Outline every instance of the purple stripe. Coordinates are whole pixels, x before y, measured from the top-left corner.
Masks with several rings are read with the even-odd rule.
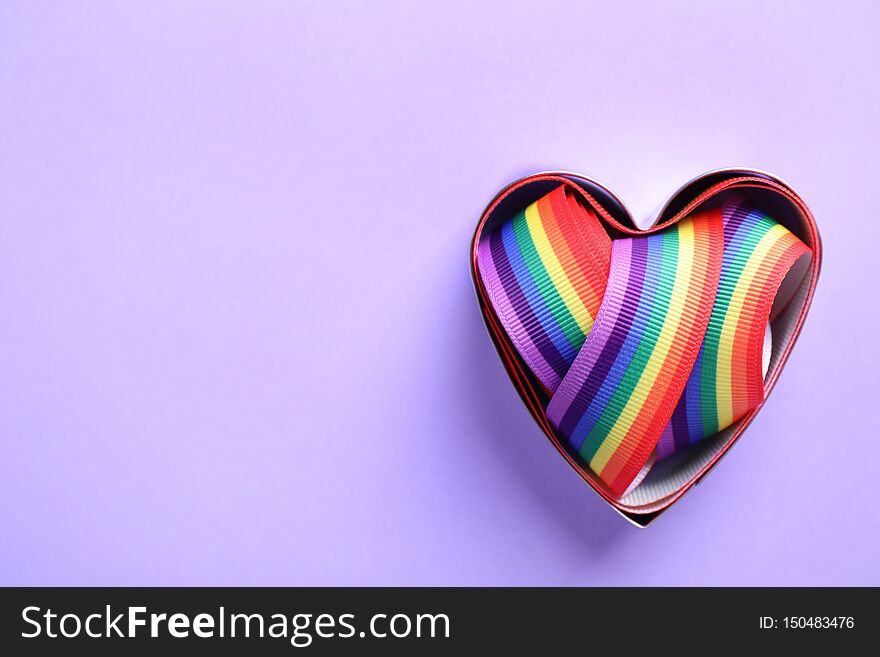
[[[687,409],[687,395],[683,393],[678,403],[675,408],[670,423],[673,434],[674,444],[674,448],[676,452],[688,446],[689,446],[689,433]]]
[[[674,454],[675,450],[674,438],[672,424],[670,423],[665,427],[656,447],[656,452],[658,460],[664,459]]]
[[[615,326],[613,330],[618,335],[626,334],[622,345],[616,354],[610,354],[611,361],[606,375],[587,410],[578,421],[569,437],[572,443],[587,460],[591,459],[595,451],[601,444],[600,438],[594,438],[591,449],[586,452],[582,451],[593,430],[605,413],[611,400],[618,394],[621,382],[627,376],[634,357],[639,348],[652,316],[654,302],[663,264],[663,236],[650,236],[637,240],[646,244],[646,258],[645,273],[636,286],[629,286],[632,291],[628,297],[614,299],[614,303],[618,303],[625,306],[632,302],[635,306],[633,317],[626,324]],[[629,318],[629,313],[621,313],[620,318]],[[634,256],[638,256],[638,251],[634,250]]]
[[[490,249],[489,237],[485,237],[480,240],[478,247],[478,269],[491,302],[506,333],[511,339],[526,362],[531,366],[533,362],[544,363],[534,343],[522,327],[508,296],[501,284]],[[552,374],[552,370],[547,366],[547,371]]]
[[[610,330],[601,330],[606,326],[613,326],[617,323],[620,305],[611,304],[614,288],[628,279],[631,262],[632,240],[624,239],[612,243],[612,266],[604,296],[591,331],[589,332],[578,356],[552,398],[547,409],[547,415],[553,425],[558,427],[568,408],[574,403],[580,386],[579,382],[587,379],[595,362],[589,355],[603,351],[610,336]]]
[[[731,204],[725,205],[722,211],[722,216],[724,220],[724,245],[726,250],[737,231],[746,220],[750,214],[754,211],[754,207],[749,203],[744,200],[735,205]]]
[[[618,306],[617,315],[612,322],[610,317],[605,317],[601,326],[594,325],[594,329],[604,330],[607,335],[601,350],[598,345],[585,345],[581,352],[587,358],[592,354],[598,354],[591,368],[576,373],[569,381],[569,386],[576,381],[582,382],[574,396],[572,403],[564,412],[557,426],[558,430],[565,436],[572,436],[576,426],[592,403],[616,360],[627,337],[627,330],[613,330],[617,327],[630,327],[638,307],[637,303],[618,303],[623,299],[638,299],[643,286],[647,263],[648,247],[648,239],[627,239],[613,242],[612,270],[603,304],[608,300]],[[626,254],[615,247],[626,241],[632,249],[625,289],[621,295],[609,294],[612,290],[611,278],[617,276],[624,277],[624,272],[616,271],[616,267],[627,260]],[[550,414],[548,406],[548,417],[555,423],[555,419]],[[557,397],[550,401],[552,406]]]
[[[532,310],[519,285],[506,253],[500,231],[493,231],[490,237],[490,250],[500,283],[511,302],[517,321],[529,337],[544,361],[561,380],[569,369],[569,365],[540,327],[540,323]],[[531,368],[547,386],[546,381],[540,376],[541,368],[539,362],[537,367],[538,354],[520,350],[521,354]]]

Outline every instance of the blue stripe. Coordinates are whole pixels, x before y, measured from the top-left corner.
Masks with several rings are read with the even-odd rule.
[[[630,327],[615,326],[612,330],[621,330],[629,332],[612,366],[587,410],[580,419],[571,435],[570,440],[579,452],[585,445],[586,441],[618,387],[641,341],[647,321],[651,314],[662,269],[663,235],[653,235],[645,238],[648,250],[644,282],[635,316]],[[594,454],[581,454],[586,460],[590,460]]]
[[[689,380],[686,387],[685,394],[687,409],[688,441],[692,444],[703,437],[702,413],[701,386],[701,374],[703,350],[701,346]]]
[[[513,222],[509,221],[502,226],[501,233],[506,253],[517,280],[534,314],[545,332],[559,352],[568,363],[572,363],[577,354],[557,323],[550,310],[543,301],[543,297],[532,279],[527,266],[522,256],[514,233]]]

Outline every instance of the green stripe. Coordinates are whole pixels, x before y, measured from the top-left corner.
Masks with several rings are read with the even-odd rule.
[[[568,341],[575,350],[580,349],[584,342],[585,336],[552,281],[545,267],[535,246],[528,227],[525,210],[513,218],[513,228],[520,250],[531,276],[545,303]]]
[[[656,345],[669,308],[672,293],[676,280],[680,245],[679,238],[680,223],[675,230],[662,233],[662,245],[661,266],[655,301],[639,344],[617,388],[584,442],[579,453],[587,460],[591,460],[607,437],[631,397]]]
[[[722,329],[729,310],[733,292],[750,258],[761,239],[776,225],[772,220],[763,217],[758,219],[745,237],[735,253],[726,253],[724,267],[726,271],[719,282],[718,290],[703,344],[703,356],[700,383],[701,412],[704,435],[712,435],[718,431],[717,388],[717,364]]]

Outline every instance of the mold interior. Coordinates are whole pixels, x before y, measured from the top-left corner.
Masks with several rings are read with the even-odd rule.
[[[655,465],[641,483],[617,501],[637,513],[650,513],[663,508],[665,500],[692,482],[732,440],[742,420],[684,451]],[[808,258],[803,258],[792,268],[781,286],[771,315],[772,347],[765,381],[773,381],[783,362],[782,358],[789,343],[793,340],[799,317],[809,294],[811,266]],[[817,247],[809,241],[806,219],[794,205],[777,193],[764,189],[739,189],[720,193],[703,207],[707,208],[722,203],[728,194],[745,195],[810,246]],[[502,200],[489,217],[483,229],[487,230],[561,184],[558,180],[539,180],[515,190]],[[588,180],[572,176],[571,180],[589,191],[615,219],[626,225],[633,225],[625,210],[620,206],[619,201],[600,186]],[[591,477],[598,485],[602,485],[597,478]],[[560,444],[567,447],[567,442],[563,439]],[[669,215],[665,211],[660,220]],[[669,211],[674,211],[676,207],[670,206]],[[584,466],[589,475],[593,474]]]

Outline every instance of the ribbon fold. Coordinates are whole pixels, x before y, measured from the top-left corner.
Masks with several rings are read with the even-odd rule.
[[[612,241],[596,214],[567,185],[562,185],[481,237],[477,252],[480,274],[496,314],[523,360],[552,396],[546,410],[549,421],[616,496],[620,497],[643,475],[654,458],[667,457],[733,424],[765,399],[761,365],[764,333],[779,286],[796,261],[811,251],[787,229],[741,198],[731,198],[719,208],[694,213],[660,232]]]

